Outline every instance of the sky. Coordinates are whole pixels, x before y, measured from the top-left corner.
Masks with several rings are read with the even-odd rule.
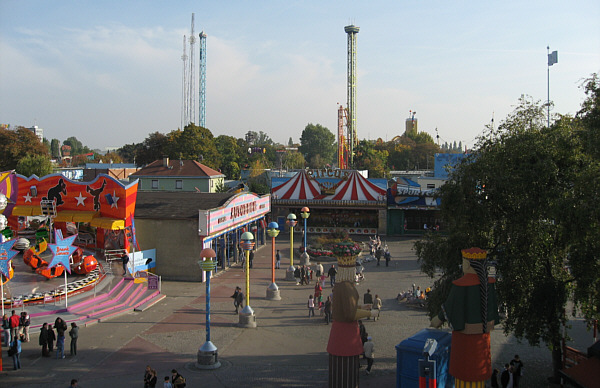
[[[0,123],[28,127],[36,125],[44,129],[44,137],[63,141],[72,136],[94,150],[142,142],[153,132],[168,133],[181,127],[183,35],[190,36],[191,14],[195,12],[195,34],[206,32],[206,126],[215,136],[226,135],[242,138],[248,131],[263,131],[278,143],[298,142],[307,123],[321,124],[337,135],[337,109],[347,101],[347,37],[343,27],[353,24],[361,28],[357,36],[356,128],[359,139],[391,139],[404,133],[405,121],[413,110],[420,130],[439,137],[440,143],[459,141],[470,148],[493,118],[497,126],[515,107],[522,94],[545,103],[548,91],[547,46],[558,53],[558,63],[549,68],[550,94],[555,113],[576,114],[585,96],[580,86],[593,73],[600,73],[600,1],[412,1],[204,1],[0,0]],[[199,49],[196,43],[194,61],[197,66]]]

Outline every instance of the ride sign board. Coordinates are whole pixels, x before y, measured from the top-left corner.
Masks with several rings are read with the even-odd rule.
[[[234,227],[240,224],[244,224],[257,219],[270,212],[271,208],[270,195],[259,196],[253,193],[241,193],[231,198],[225,205],[214,209],[199,211],[199,221],[198,234],[201,236],[208,236]]]

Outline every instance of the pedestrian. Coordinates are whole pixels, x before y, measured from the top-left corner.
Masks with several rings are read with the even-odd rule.
[[[491,378],[491,388],[499,388],[498,381],[498,377],[499,371],[496,367],[493,371]]]
[[[64,359],[65,357],[64,353],[65,333],[67,329],[67,325],[62,318],[58,317],[55,321],[54,327],[56,328],[57,332],[57,336],[56,359]]]
[[[369,375],[371,371],[374,360],[374,344],[371,336],[368,336],[366,341],[363,346],[365,357],[367,359],[367,363],[366,374]]]
[[[4,339],[3,346],[7,348],[9,347],[11,341],[10,340],[11,335],[10,324],[10,320],[6,314],[4,314],[2,318],[2,322],[3,338]]]
[[[276,257],[275,268],[278,269],[280,268],[281,259],[280,250],[277,250]]]
[[[186,386],[186,382],[185,378],[178,373],[174,368],[172,371],[172,379],[171,381],[173,388],[183,388]]]
[[[21,368],[20,357],[22,349],[22,343],[24,339],[24,335],[19,335],[21,336],[16,336],[11,344],[11,348],[9,350],[9,355],[13,357],[13,362],[14,370],[17,370]]]
[[[308,300],[307,307],[308,305],[309,315],[308,313],[309,318],[314,317],[315,299],[314,301],[313,295],[310,295]]]
[[[51,324],[48,324],[48,351],[51,352],[54,350],[54,341],[56,340],[56,336],[54,332],[53,328]]]
[[[244,300],[245,300],[245,296],[241,289],[241,288],[237,287],[239,288],[237,298],[237,302],[238,308],[243,308]],[[237,311],[236,312],[237,314]]]
[[[253,268],[254,251],[255,250],[250,250],[249,257],[249,268]]]
[[[305,266],[301,266],[300,269],[300,284],[302,285],[306,284],[306,270]]]
[[[510,370],[510,366],[507,362],[501,375],[501,382],[502,388],[512,388],[512,380],[513,380],[511,371]]]
[[[377,266],[381,265],[380,264],[380,261],[383,254],[381,247],[378,247],[375,253],[375,256],[377,260]]]
[[[164,379],[163,388],[173,388],[173,385],[171,384],[169,376],[165,376]]]
[[[329,324],[331,320],[331,297],[328,296],[324,306],[325,320],[327,324]]]
[[[368,332],[367,334],[366,328],[362,322],[362,320],[358,320],[359,329],[359,333],[363,346],[366,342],[368,337]]]
[[[322,265],[319,261],[316,266],[316,276],[317,280],[321,278],[321,274],[322,275],[324,270]]]
[[[241,287],[236,286],[234,293],[231,297],[232,299],[233,297],[233,302],[235,309],[235,313],[238,314],[239,305],[238,302],[238,295],[241,289],[239,288]]]
[[[155,370],[153,369],[148,365],[146,368],[144,376],[144,388],[155,388],[157,383],[157,375]]]
[[[314,289],[314,292],[315,302],[318,308],[320,309],[322,301],[322,288],[319,282],[316,282]]]
[[[127,276],[128,272],[128,264],[130,260],[129,256],[127,252],[126,252],[121,256],[123,271],[124,272],[123,275],[124,277]]]
[[[79,328],[74,321],[71,324],[71,329],[69,332],[70,338],[71,336],[70,351],[70,355],[74,357],[77,353],[77,346],[78,332]]]
[[[20,317],[17,315],[15,310],[12,310],[12,314],[9,320],[10,320],[10,327],[11,333],[10,340],[11,344],[17,338],[18,338],[19,331]]]
[[[300,266],[297,266],[294,270],[294,277],[296,281],[296,285],[299,285],[301,278],[300,280],[301,273]]]
[[[72,379],[71,381],[70,388],[77,387],[78,387],[78,380],[76,379]]]
[[[335,283],[335,279],[336,277],[337,271],[334,264],[332,264],[332,265],[328,272],[328,276],[330,279],[330,283],[331,287],[334,287]]]
[[[24,342],[29,342],[30,340],[29,335],[30,321],[30,317],[28,313],[23,311],[21,315],[20,326],[22,326],[22,332],[24,336]]]
[[[373,305],[373,310],[377,310],[377,316],[374,317],[374,321],[376,321],[379,319],[380,311],[382,306],[382,302],[378,295],[376,293],[375,298]]]
[[[384,249],[384,256],[386,263],[386,267],[389,267],[389,263],[391,260],[391,254],[387,246],[387,244]]]
[[[371,293],[370,294],[371,290],[369,289],[366,290],[368,291],[364,294],[363,299],[363,301],[365,305],[368,304],[373,304],[373,297]]]
[[[43,325],[41,329],[40,328],[39,345],[42,346],[42,356],[45,357],[50,357],[50,354],[48,350],[48,325],[47,323],[43,323]]]
[[[514,388],[518,388],[519,387],[520,379],[522,375],[523,369],[523,362],[520,360],[519,355],[515,355],[513,360],[510,361],[510,364],[513,369],[513,386]]]

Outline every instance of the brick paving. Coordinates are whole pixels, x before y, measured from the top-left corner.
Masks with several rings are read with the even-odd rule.
[[[61,360],[40,357],[41,350],[37,344],[38,331],[31,332],[32,342],[23,345],[22,370],[13,372],[11,359],[3,352],[4,371],[0,375],[0,386],[39,387],[68,386],[71,378],[78,378],[81,388],[142,386],[145,365],[151,365],[158,373],[159,386],[173,367],[185,376],[190,387],[327,387],[328,359],[326,348],[330,327],[318,316],[309,319],[306,302],[315,285],[303,286],[285,280],[285,270],[289,265],[289,242],[285,234],[277,238],[277,248],[282,251],[282,268],[276,271],[276,281],[281,291],[282,301],[266,301],[266,290],[270,282],[271,249],[264,247],[256,253],[251,276],[250,306],[255,310],[257,328],[238,328],[231,295],[235,286],[245,287],[245,274],[239,266],[219,273],[211,282],[211,340],[218,348],[221,368],[214,370],[198,370],[195,366],[198,348],[205,342],[205,283],[162,281],[163,291],[168,297],[145,312],[132,312],[80,330],[78,355]],[[376,358],[372,373],[368,376],[361,370],[360,387],[394,387],[396,383],[396,344],[430,325],[424,309],[396,302],[396,295],[415,283],[424,289],[433,282],[420,272],[412,247],[414,239],[387,239],[393,258],[389,267],[371,262],[365,264],[365,279],[357,288],[361,296],[370,287],[372,294],[379,294],[384,302],[380,321],[365,320],[366,329],[376,344]],[[521,387],[547,387],[546,378],[551,374],[550,353],[546,347],[535,348],[519,343],[511,336],[504,336],[500,325],[492,335],[493,365],[498,368],[518,353],[526,365]],[[571,345],[584,344],[580,349],[590,345],[592,340],[580,321],[574,320],[572,334],[577,340]],[[331,292],[327,281],[324,296]],[[294,254],[295,263],[299,263],[300,255]]]

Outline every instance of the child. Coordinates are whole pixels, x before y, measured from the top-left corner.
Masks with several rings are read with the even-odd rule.
[[[169,376],[165,376],[164,381],[164,388],[173,388],[172,384],[171,384]]]
[[[314,301],[313,295],[310,295],[308,300],[309,318],[312,316],[314,317],[315,299]]]

